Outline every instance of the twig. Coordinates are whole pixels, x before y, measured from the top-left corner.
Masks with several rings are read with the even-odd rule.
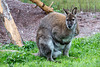
[[[44,3],[39,0],[29,0],[31,1],[41,8],[41,9],[47,13],[53,12],[53,8],[50,8],[52,4],[54,3],[52,2],[50,6],[50,7],[46,6]]]
[[[49,7],[51,7],[52,6],[54,2],[52,0],[52,2]]]
[[[16,50],[0,50],[2,52],[9,52],[7,51],[12,52],[20,52]]]

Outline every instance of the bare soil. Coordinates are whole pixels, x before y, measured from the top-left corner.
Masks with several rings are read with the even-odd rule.
[[[7,0],[8,5],[10,9],[12,15],[18,28],[20,34],[24,41],[28,41],[32,40],[30,41],[35,41],[36,33],[37,30],[40,23],[41,18],[42,18],[46,15],[44,11],[38,7],[36,9],[34,4],[23,3],[17,0]],[[77,18],[78,16],[78,21],[79,25],[80,33],[77,37],[81,37],[90,36],[93,34],[98,33],[96,32],[100,32],[100,12],[93,13],[91,12],[80,12],[79,14],[78,12]],[[4,27],[2,22],[0,20],[0,43],[4,43],[5,42],[9,39],[7,35],[6,30]]]

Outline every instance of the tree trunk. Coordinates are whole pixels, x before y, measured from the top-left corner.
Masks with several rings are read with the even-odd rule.
[[[6,2],[4,1],[6,0],[0,0],[0,18],[4,25],[7,31],[8,37],[9,35],[10,40],[13,44],[18,45],[21,47],[23,46],[23,43],[20,35],[17,29],[17,27],[11,15],[10,11]]]
[[[49,7],[47,6],[39,0],[29,0],[32,1],[34,3],[47,13],[53,12],[53,8],[51,8],[51,6],[53,3],[52,1],[52,3]]]

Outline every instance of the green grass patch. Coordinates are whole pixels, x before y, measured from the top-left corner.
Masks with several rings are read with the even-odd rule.
[[[84,11],[89,11],[96,12],[94,11],[99,12],[100,10],[100,0],[42,0],[41,1],[48,6],[50,5],[52,1],[54,1],[54,4],[51,6],[53,7],[55,11],[60,12],[64,12],[62,10],[63,8],[71,10],[73,7],[78,7],[78,10],[81,11],[81,10]],[[28,0],[21,0],[22,2],[29,3],[33,3]]]
[[[90,37],[84,38],[75,38],[73,39],[71,48],[69,52],[70,57],[64,56],[62,55],[57,58],[57,59],[55,60],[60,62],[55,62],[47,61],[46,58],[42,57],[37,57],[31,54],[34,53],[38,52],[38,49],[35,42],[31,41],[24,42],[25,45],[22,47],[18,47],[17,45],[9,44],[5,45],[1,47],[0,46],[0,50],[16,50],[19,52],[15,52],[5,51],[4,52],[0,51],[0,66],[3,67],[9,67],[7,66],[14,67],[100,67],[100,33],[96,34]]]

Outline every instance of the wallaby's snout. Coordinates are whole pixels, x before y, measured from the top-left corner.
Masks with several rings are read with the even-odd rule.
[[[70,28],[73,26],[70,24],[67,26]]]
[[[72,20],[67,19],[66,21],[66,25],[68,29],[72,29],[75,21],[71,19]]]

